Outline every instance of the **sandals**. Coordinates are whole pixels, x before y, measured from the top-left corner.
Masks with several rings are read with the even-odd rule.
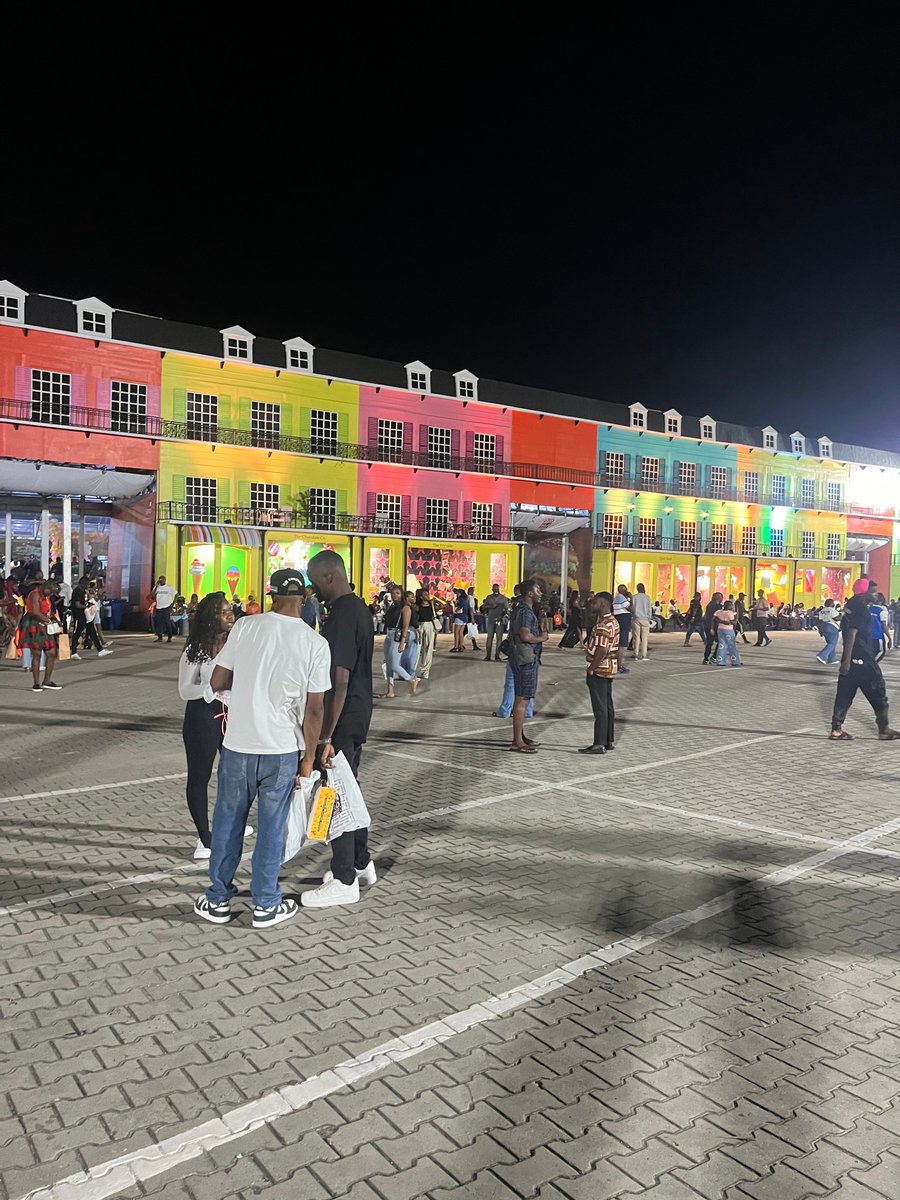
[[[522,746],[510,745],[506,750],[513,752],[517,752],[525,754],[533,754],[537,752],[536,747],[527,745]]]
[[[840,731],[832,731],[829,736],[828,740],[834,741],[853,740],[851,736],[841,729]]]

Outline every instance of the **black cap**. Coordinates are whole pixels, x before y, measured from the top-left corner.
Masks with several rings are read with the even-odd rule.
[[[306,583],[302,572],[294,569],[282,569],[273,573],[269,581],[270,594],[283,596],[293,594],[301,594],[305,589]]]

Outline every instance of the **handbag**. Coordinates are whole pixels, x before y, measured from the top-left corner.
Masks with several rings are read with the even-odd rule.
[[[439,618],[435,617],[433,621],[433,626],[436,633],[442,633],[442,623]]]
[[[62,633],[62,625],[55,621],[49,621],[45,627],[45,632],[50,636],[55,636]]]

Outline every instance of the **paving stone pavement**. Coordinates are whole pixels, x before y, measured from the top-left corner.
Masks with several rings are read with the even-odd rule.
[[[190,904],[204,884],[184,803],[180,705],[174,683],[178,650],[139,636],[117,638],[112,658],[60,666],[61,693],[33,695],[13,663],[0,667],[2,891],[0,1161],[3,1200],[96,1200],[104,1196],[212,1199],[247,1196],[365,1200],[651,1197],[655,1200],[900,1196],[899,747],[877,742],[869,708],[859,697],[846,724],[855,741],[831,746],[825,740],[836,674],[813,659],[821,641],[816,634],[778,634],[770,648],[746,650],[744,670],[702,668],[699,649],[670,634],[651,639],[651,659],[613,684],[621,715],[615,755],[588,759],[573,752],[591,737],[580,655],[547,647],[534,732],[542,751],[530,757],[505,754],[510,724],[491,717],[502,687],[503,666],[441,653],[430,683],[415,700],[378,701],[360,780],[371,806],[380,884],[354,908],[305,913],[273,931],[252,931],[247,911],[225,929],[195,920]],[[288,890],[319,879],[328,856],[304,852],[284,873]],[[900,653],[884,670],[897,708]]]

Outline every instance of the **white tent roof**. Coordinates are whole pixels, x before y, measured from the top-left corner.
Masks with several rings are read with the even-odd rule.
[[[154,473],[141,474],[100,468],[40,463],[31,461],[0,459],[0,494],[26,494],[50,497],[60,497],[64,495],[94,497],[104,499],[124,499],[136,496],[145,491],[154,481]]]

